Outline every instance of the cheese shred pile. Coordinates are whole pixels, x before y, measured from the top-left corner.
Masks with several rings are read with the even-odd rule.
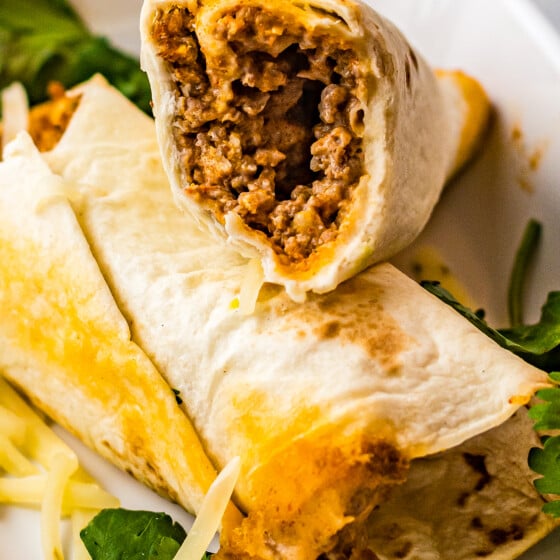
[[[25,506],[41,509],[40,534],[44,560],[64,560],[61,533],[61,517],[70,517],[72,522],[74,560],[87,560],[89,556],[79,537],[79,532],[100,509],[119,507],[119,500],[103,490],[80,466],[76,455],[6,381],[0,377],[0,504]]]

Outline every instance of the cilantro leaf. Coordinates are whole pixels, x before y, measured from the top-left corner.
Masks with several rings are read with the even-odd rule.
[[[81,531],[80,536],[93,560],[147,560],[151,559],[166,560],[172,560],[186,536],[185,531],[166,514],[143,511],[136,511],[121,509],[107,509],[102,511]]]
[[[560,291],[549,292],[546,302],[542,308],[539,322],[532,325],[522,325],[507,329],[501,329],[500,333],[513,344],[523,358],[546,371],[560,370]]]
[[[529,455],[529,466],[533,471],[543,476],[534,481],[535,488],[542,494],[551,494],[560,495],[560,436],[544,437],[544,443],[542,448],[531,448]],[[529,416],[536,421],[535,428],[547,430],[560,428],[560,388],[555,387],[539,391],[537,396],[545,402],[532,407],[529,412]],[[545,504],[542,509],[545,513],[560,519],[560,500],[555,500]],[[556,373],[552,377],[552,381],[560,379],[560,374]]]
[[[555,430],[560,429],[560,388],[556,387],[552,387],[538,391],[537,396],[541,402],[532,406],[529,412],[529,416],[535,421],[534,429],[541,430]],[[560,373],[553,373],[549,376],[552,382],[558,381]]]
[[[546,439],[543,448],[532,448],[529,459],[531,468],[539,474],[544,476],[534,481],[535,487],[542,493],[560,494],[560,473],[558,469],[558,461],[560,458],[560,438],[554,437]]]
[[[72,7],[64,0],[19,0],[15,8],[13,0],[0,0],[0,90],[15,81],[20,81],[26,89],[32,104],[46,100],[48,82],[58,81],[68,88],[91,77],[96,72],[103,74],[114,86],[146,112],[150,112],[151,93],[146,75],[142,72],[136,59],[111,46],[105,38],[92,35]]]
[[[172,560],[175,556],[186,536],[184,529],[168,515],[164,513],[117,508],[101,510],[80,533],[80,537],[93,560]],[[207,552],[201,560],[210,560],[212,554]]]

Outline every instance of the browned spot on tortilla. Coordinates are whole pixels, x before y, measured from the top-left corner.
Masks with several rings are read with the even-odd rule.
[[[397,374],[402,366],[400,354],[409,348],[415,341],[401,329],[396,319],[384,310],[382,302],[383,298],[383,288],[370,279],[357,277],[340,285],[337,290],[325,295],[310,295],[305,304],[292,303],[285,295],[270,300],[272,314],[284,318],[275,326],[279,329],[293,330],[295,324],[299,328],[305,324],[318,341],[335,341],[342,345],[354,345],[361,348],[371,359],[379,363],[389,375]]]
[[[409,553],[412,549],[412,544],[409,540],[403,544],[403,545],[399,550],[394,553],[395,558],[402,559],[406,558]]]
[[[389,372],[396,373],[402,364],[398,356],[411,342],[409,337],[400,328],[395,319],[384,311],[381,301],[382,292],[380,288],[366,282],[355,280],[346,283],[339,287],[338,291],[315,300],[317,313],[309,313],[310,319],[319,322],[312,331],[321,339],[329,339],[336,338],[341,344],[355,344],[362,347],[370,357],[378,361]]]
[[[480,518],[481,517],[475,516],[477,517],[473,517],[471,521],[470,526],[475,529],[481,529],[483,528],[483,524]]]
[[[491,482],[492,478],[488,471],[486,467],[486,457],[483,455],[478,455],[467,453],[462,453],[466,463],[476,472],[480,474],[480,476],[475,486],[474,490],[479,492],[487,486]]]
[[[331,321],[327,323],[316,329],[317,334],[319,334],[319,338],[333,338],[337,336],[340,332],[342,326],[340,322],[336,321]]]
[[[470,493],[468,492],[462,492],[459,496],[457,500],[457,505],[460,507],[464,507],[470,495]]]
[[[505,529],[501,528],[496,528],[489,531],[488,536],[489,540],[493,545],[498,546],[505,544],[513,540],[513,541],[522,540],[524,536],[524,529],[515,523],[512,523],[509,527]]]

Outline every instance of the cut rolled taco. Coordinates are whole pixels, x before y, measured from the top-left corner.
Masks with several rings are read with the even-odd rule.
[[[546,375],[495,344],[464,319],[389,264],[378,265],[348,281],[327,295],[312,295],[302,304],[294,303],[280,287],[265,284],[250,315],[238,308],[251,263],[224,242],[217,241],[177,210],[169,194],[150,120],[103,83],[93,82],[80,90],[81,102],[57,148],[44,156],[51,169],[73,188],[67,193],[93,252],[122,314],[129,322],[133,338],[179,394],[210,458],[218,469],[235,456],[241,457],[242,468],[234,499],[248,516],[235,527],[230,525],[222,532],[221,558],[316,559],[325,554],[347,554],[347,533],[355,535],[356,550],[363,541],[369,515],[406,476],[411,461],[455,446],[506,421],[547,379]],[[36,387],[20,382],[31,393]]]
[[[485,128],[490,105],[479,83],[459,72],[434,73],[394,27],[364,3],[348,0],[299,2],[291,0],[145,0],[141,17],[142,64],[150,79],[157,130],[165,166],[177,204],[208,230],[229,240],[242,254],[260,258],[265,280],[283,285],[292,299],[302,300],[307,292],[325,293],[375,262],[389,258],[412,241],[424,227],[446,181],[471,157]]]

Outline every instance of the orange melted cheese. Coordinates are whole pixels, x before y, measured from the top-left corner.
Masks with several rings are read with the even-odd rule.
[[[295,403],[289,418],[279,416],[269,395],[251,393],[237,398],[234,404],[239,414],[228,437],[235,448],[237,438],[246,439],[254,443],[239,489],[251,501],[247,504],[248,516],[241,525],[225,532],[222,536],[222,548],[219,558],[275,558],[275,550],[282,550],[287,557],[313,559],[336,546],[336,536],[347,524],[364,519],[380,500],[388,488],[403,481],[408,463],[392,444],[381,427],[345,425],[343,421],[329,420],[328,412],[304,403]]]
[[[171,390],[142,351],[130,340],[127,327],[117,310],[98,293],[105,290],[103,280],[89,277],[79,258],[70,258],[37,240],[21,238],[5,224],[0,224],[0,259],[2,266],[0,277],[0,333],[6,342],[10,363],[4,365],[6,374],[52,417],[101,453],[161,493],[190,506],[181,489],[191,484],[199,488],[200,497],[208,489],[216,474],[192,426],[178,406]],[[98,439],[99,434],[108,436]]]
[[[462,97],[465,115],[463,128],[460,132],[460,141],[453,167],[450,174],[452,176],[458,172],[476,155],[489,128],[492,106],[485,91],[478,81],[461,71],[439,70],[435,73],[440,80],[446,79],[454,82]]]

